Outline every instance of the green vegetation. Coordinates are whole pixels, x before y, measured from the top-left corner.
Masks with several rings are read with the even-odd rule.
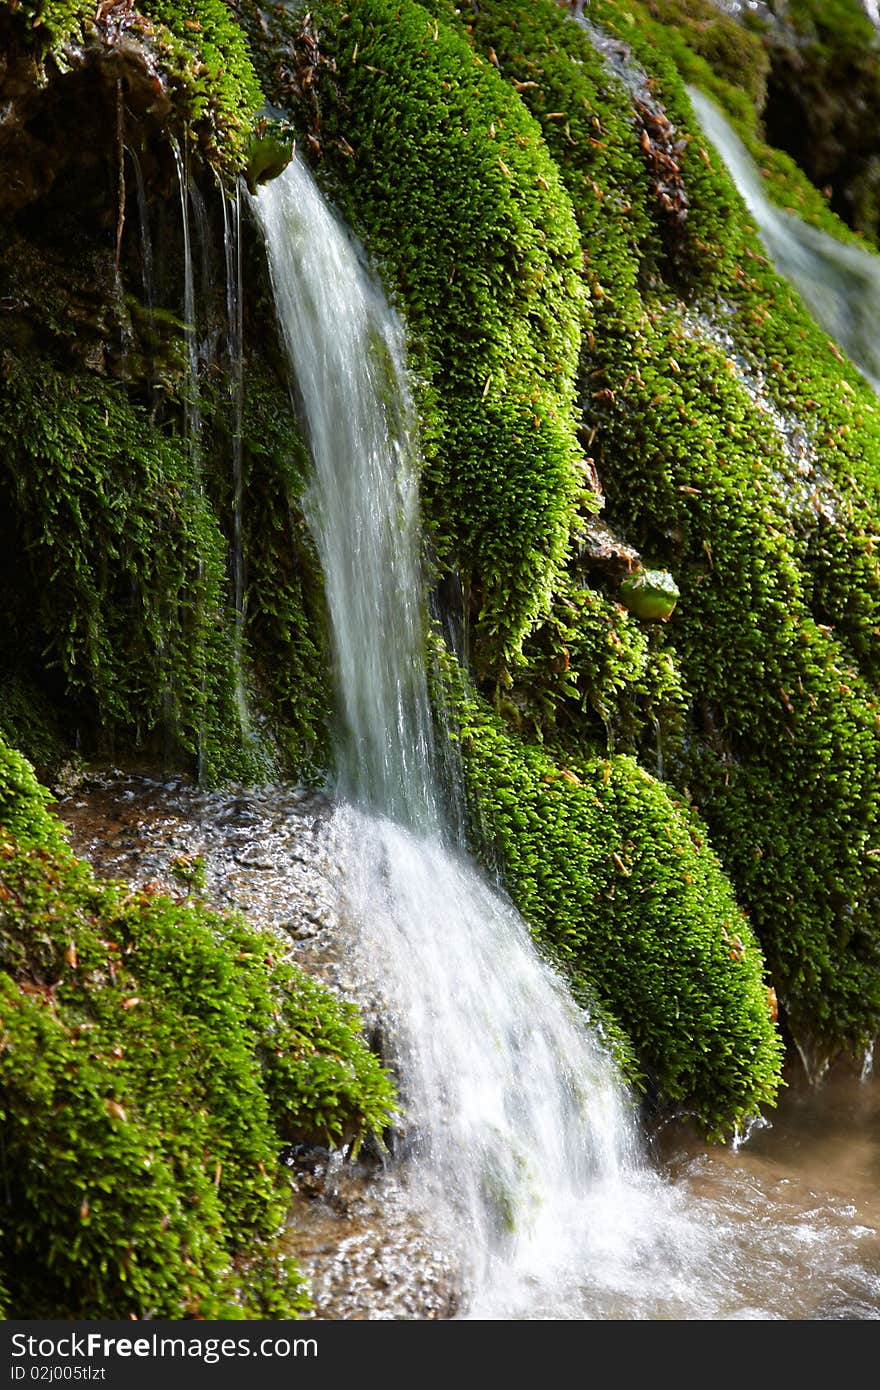
[[[519,741],[447,664],[447,695],[459,723],[458,736],[475,823],[502,870],[513,899],[537,935],[576,980],[585,980],[633,1043],[637,1057],[663,1095],[696,1115],[707,1132],[721,1137],[775,1098],[782,1047],[772,1022],[760,948],[707,841],[701,822],[629,756],[579,757]]]
[[[292,1139],[336,1144],[383,1132],[394,1107],[392,1085],[359,1036],[354,1011],[280,958],[281,944],[236,919],[219,917],[198,903],[97,880],[70,852],[27,763],[0,746],[0,1108],[6,1212],[0,1244],[6,1317],[297,1317],[308,1304],[298,1272],[273,1248],[286,1212],[287,1187],[279,1152]]]
[[[878,571],[873,555],[877,534],[880,433],[876,398],[770,269],[726,178],[703,145],[675,68],[661,56],[654,31],[624,21],[634,7],[593,4],[593,18],[613,17],[637,61],[653,73],[651,92],[676,134],[688,209],[674,257],[660,265],[672,286],[642,272],[641,295],[600,304],[585,370],[590,385],[586,418],[597,429],[594,451],[612,526],[676,578],[682,595],[667,632],[694,704],[692,726],[673,775],[703,809],[714,842],[758,933],[794,1035],[823,1051],[864,1046],[880,1022],[876,932],[878,811],[877,742]],[[553,83],[553,106],[586,110],[589,43],[549,5],[499,6],[487,0],[469,18],[475,43],[493,49],[513,82],[534,81],[524,92],[555,155],[566,140],[543,106],[545,84]],[[798,420],[815,451],[815,477],[806,500],[777,434],[708,326],[683,315],[679,293],[695,294],[732,335],[746,362],[759,364],[773,406]],[[593,149],[568,148],[558,162],[581,220],[595,214]],[[600,284],[618,285],[622,237],[590,242],[590,269]],[[542,41],[521,45],[540,9]],[[625,284],[639,273],[634,255]],[[640,143],[649,168],[656,155]]]
[[[80,736],[90,749],[169,753],[210,780],[326,773],[330,695],[321,579],[297,503],[308,465],[277,344],[260,247],[246,229],[240,515],[234,518],[236,427],[227,361],[222,227],[203,165],[268,177],[286,157],[288,128],[368,250],[406,321],[423,448],[422,498],[435,574],[460,578],[470,677],[444,653],[440,688],[457,721],[475,847],[497,866],[536,937],[594,1008],[632,1076],[719,1137],[774,1101],[782,1056],[768,987],[778,990],[786,1035],[819,1056],[860,1051],[880,1029],[880,407],[875,396],[769,265],[739,197],[694,120],[685,82],[718,100],[766,174],[769,196],[837,236],[853,238],[790,157],[764,145],[759,112],[772,71],[764,38],[701,0],[592,0],[588,17],[620,41],[616,69],[553,0],[321,0],[306,13],[205,0],[184,10],[168,0],[132,23],[159,59],[172,110],[162,128],[182,139],[206,207],[198,321],[200,450],[186,435],[193,404],[184,333],[178,191],[169,151],[139,145],[147,200],[156,216],[156,304],[149,304],[132,187],[122,241],[103,172],[85,180],[79,203],[63,180],[4,227],[0,336],[0,659],[0,1008],[8,1218],[0,1247],[7,1313],[31,1316],[295,1316],[303,1307],[296,1271],[276,1277],[272,1241],[284,1214],[279,1148],[301,1138],[340,1143],[383,1130],[393,1101],[388,1080],[357,1038],[352,1014],[278,958],[278,943],[202,905],[200,864],[179,863],[180,900],[101,883],[71,856],[14,744],[48,767]],[[17,9],[49,68],[86,21],[79,3]],[[790,19],[814,45],[832,46],[815,5],[790,4]],[[284,120],[254,127],[261,85]],[[261,746],[241,726],[242,681]],[[865,38],[839,28],[847,52]]]
[[[141,40],[155,57],[171,102],[170,122],[175,132],[190,135],[207,159],[229,170],[241,168],[257,110],[262,106],[262,96],[244,37],[224,0],[154,0],[127,17],[126,32]],[[97,7],[82,0],[2,0],[0,19],[11,20],[18,42],[31,46],[41,59],[50,59],[63,74],[77,62],[76,51],[82,44],[116,43],[111,7]]]
[[[53,371],[45,363],[37,374],[9,367],[3,386],[4,407],[0,427],[5,465],[2,481],[6,566],[11,570],[3,635],[5,662],[14,669],[21,652],[39,650],[80,720],[132,746],[142,746],[155,731],[170,727],[181,747],[202,762],[207,779],[248,769],[235,710],[231,650],[224,628],[224,545],[215,519],[195,481],[187,445],[156,428],[120,385]],[[238,770],[232,749],[240,747]]]
[[[675,66],[684,81],[705,91],[723,110],[763,173],[769,199],[843,241],[864,243],[864,233],[876,240],[876,227],[871,224],[872,187],[865,188],[865,210],[844,220],[844,200],[836,200],[834,212],[829,206],[826,176],[815,156],[819,143],[831,144],[830,160],[840,162],[845,149],[849,157],[873,139],[870,122],[855,114],[880,95],[880,59],[874,29],[857,0],[843,0],[827,6],[823,0],[804,0],[803,5],[785,5],[784,19],[801,38],[795,43],[751,17],[746,28],[726,16],[709,0],[593,0],[588,7],[590,18],[638,49],[652,69],[658,54]],[[763,118],[769,81],[772,89],[787,80],[787,88],[779,93],[780,117],[787,102],[789,126],[801,130],[779,149],[767,143]],[[848,102],[852,113],[848,128],[835,134],[822,127],[837,113],[845,116]],[[816,38],[819,32],[834,39],[834,63],[830,64],[829,50]],[[772,124],[777,145],[783,132],[775,115]],[[853,84],[859,88],[860,101],[853,101]],[[792,71],[785,78],[785,63],[790,60]],[[804,42],[816,45],[805,55]]]

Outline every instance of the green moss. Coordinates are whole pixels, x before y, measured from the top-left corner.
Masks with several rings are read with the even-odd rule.
[[[667,1100],[696,1113],[709,1134],[719,1137],[775,1099],[782,1048],[772,1023],[760,949],[696,817],[629,757],[578,758],[517,740],[452,671],[448,659],[445,664],[469,795],[485,849],[501,865],[510,894],[538,937],[577,980],[586,980],[632,1041],[638,1059]]]
[[[32,762],[42,769],[53,770],[61,763],[67,750],[66,742],[58,723],[57,713],[34,681],[14,668],[17,663],[10,663],[9,671],[0,682],[0,739],[19,750]]]
[[[10,1317],[297,1317],[307,1305],[299,1275],[273,1250],[287,1207],[280,1148],[293,1138],[336,1143],[383,1131],[394,1103],[390,1083],[359,1037],[354,1011],[279,958],[279,942],[234,919],[219,917],[195,903],[98,880],[70,854],[27,763],[4,747],[0,751],[0,1006],[3,1034],[0,1079],[5,1191],[10,1203],[0,1239]]]
[[[829,206],[827,193],[819,190],[791,155],[766,143],[761,120],[769,62],[759,33],[751,33],[722,14],[707,0],[628,0],[623,4],[594,0],[589,7],[589,17],[632,46],[651,70],[657,69],[656,55],[673,64],[684,81],[703,90],[722,108],[765,177],[767,198],[842,241],[864,245],[864,236],[851,230]],[[860,21],[874,31],[855,0],[845,0],[843,9],[859,11]]]
[[[616,602],[597,591],[577,582],[559,592],[550,617],[524,645],[523,659],[510,670],[495,700],[498,710],[512,726],[539,740],[546,739],[569,750],[640,751],[655,765],[663,762],[663,744],[679,735],[687,702],[674,652],[659,632],[649,632]]]
[[[573,388],[584,299],[579,273],[580,254],[570,205],[535,124],[492,66],[473,54],[463,35],[410,0],[360,0],[351,7],[326,3],[313,9],[317,39],[303,19],[288,74],[311,62],[308,97],[296,108],[322,158],[318,170],[381,268],[386,282],[406,312],[413,369],[420,383],[425,459],[421,491],[436,550],[465,574],[471,586],[481,642],[489,653],[512,652],[543,611],[564,559],[576,505],[584,492],[574,435]],[[295,100],[300,89],[290,77],[272,95],[277,101]]]
[[[144,12],[148,18],[166,27],[178,44],[177,52],[169,46],[167,62],[173,73],[175,60],[180,64],[175,82],[177,99],[207,156],[240,168],[243,164],[256,114],[263,103],[263,98],[246,42],[225,0],[149,0]]]
[[[580,32],[550,5],[499,6],[488,1],[464,10],[474,43],[493,53],[539,119],[584,229],[590,277],[608,293],[593,297],[594,315],[582,366],[585,415],[613,529],[677,579],[682,596],[663,636],[693,699],[693,724],[685,741],[666,740],[667,770],[701,806],[715,845],[761,940],[793,1034],[823,1050],[862,1048],[880,1023],[877,965],[877,783],[878,540],[880,439],[876,399],[768,265],[729,180],[701,139],[674,62],[677,51],[640,4],[592,4],[589,15],[621,35],[644,70],[652,101],[674,129],[688,210],[673,256],[653,262],[625,232],[618,193],[628,139],[631,162],[641,140],[642,114],[612,124],[602,88]],[[741,371],[685,310],[677,295],[697,300],[733,339],[769,401],[810,440],[814,475],[809,488],[800,480],[766,409],[760,406]],[[566,702],[565,751],[595,740],[595,720],[579,722],[573,704]],[[596,112],[603,164],[584,128],[567,130],[552,112]],[[651,188],[635,179],[643,213],[657,223]],[[553,711],[560,709],[546,665],[542,676]],[[516,720],[515,687],[504,713]]]
[[[228,169],[241,169],[255,117],[263,99],[245,39],[224,0],[152,0],[130,16],[126,31],[144,43],[158,61],[161,79],[172,99],[171,128],[179,135],[190,135],[210,161]],[[79,0],[2,0],[2,7],[18,25],[20,40],[32,46],[41,59],[48,59],[64,73],[77,61],[76,52],[83,44],[116,43],[117,35],[100,20],[94,6]]]
[[[710,0],[645,0],[640,9],[666,29],[665,44],[671,54],[674,50],[676,63],[686,80],[691,80],[698,70],[696,63],[688,72],[693,53],[704,60],[712,72],[728,86],[744,92],[755,111],[760,112],[765,99],[769,60],[758,35],[725,14]]]
[[[217,523],[200,489],[186,443],[156,426],[119,384],[6,361],[0,433],[4,454],[3,492],[9,557],[17,557],[5,637],[11,658],[37,635],[44,660],[72,706],[68,718],[138,748],[158,736],[169,737],[201,764],[206,780],[247,772],[247,757],[237,719],[225,593],[225,547]]]
[[[721,352],[681,325],[678,312],[648,302],[641,322],[614,325],[597,343],[597,354],[615,367],[600,379],[607,392],[594,406],[603,442],[597,456],[613,523],[675,573],[684,597],[669,627],[686,683],[695,696],[701,752],[691,750],[684,779],[703,809],[715,842],[759,933],[795,1034],[833,1051],[841,1042],[857,1051],[877,1029],[878,1018],[876,907],[879,880],[870,850],[878,838],[877,765],[878,574],[873,560],[878,514],[878,416],[875,398],[769,267],[741,214],[729,214],[714,284],[729,307],[718,311],[748,360],[759,366],[774,406],[794,417],[813,444],[820,493],[830,491],[834,521],[806,502],[793,507],[784,480],[791,467],[770,424]],[[688,181],[690,201],[707,215],[732,205],[725,176],[709,158]],[[689,123],[674,74],[666,67],[658,92],[685,133]]]
[[[713,839],[750,910],[796,1033],[861,1047],[880,1019],[876,934],[877,870],[868,854],[878,832],[878,708],[875,690],[858,670],[849,643],[817,625],[809,609],[810,587],[798,565],[807,559],[794,540],[771,464],[781,449],[743,391],[722,374],[702,345],[671,327],[640,360],[640,388],[628,391],[605,420],[602,455],[613,515],[626,518],[629,535],[651,541],[666,533],[666,556],[681,585],[682,597],[671,625],[685,680],[696,695],[703,749],[697,757],[691,749],[688,782],[712,828]],[[632,345],[621,343],[615,384],[631,369]],[[669,356],[679,365],[677,375],[668,374]],[[876,573],[869,601],[876,604]]]
[[[865,53],[880,48],[876,30],[859,0],[787,0],[784,5],[770,3],[770,8],[780,15],[795,33],[817,44],[830,56],[844,60],[856,60]]]

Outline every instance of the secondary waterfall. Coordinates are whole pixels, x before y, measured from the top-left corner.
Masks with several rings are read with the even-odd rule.
[[[791,1314],[787,1247],[805,1237],[800,1229],[768,1238],[760,1214],[743,1201],[732,1218],[721,1217],[696,1194],[661,1179],[642,1158],[631,1102],[611,1062],[557,976],[540,960],[520,916],[468,859],[442,815],[424,660],[416,434],[406,378],[403,329],[372,278],[356,243],[328,208],[304,166],[295,161],[251,202],[264,233],[279,320],[311,445],[313,478],[303,502],[324,571],[332,630],[338,710],[338,791],[334,828],[359,973],[372,983],[390,1032],[405,1110],[401,1143],[410,1190],[446,1237],[460,1265],[464,1316],[483,1318],[655,1318],[783,1317]],[[810,1232],[812,1267],[827,1269],[830,1289],[840,1246],[835,1232]]]
[[[722,158],[757,227],[766,250],[780,274],[792,282],[819,323],[857,365],[876,391],[880,394],[880,336],[876,328],[880,320],[880,257],[853,244],[842,242],[769,202],[765,192],[762,176],[743,143],[713,102],[697,89],[689,88],[688,93],[701,127]]]

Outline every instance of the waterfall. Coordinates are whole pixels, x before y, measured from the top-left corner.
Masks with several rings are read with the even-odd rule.
[[[530,1276],[558,1251],[575,1189],[592,1192],[618,1183],[634,1138],[625,1095],[606,1056],[554,975],[537,957],[522,919],[455,846],[440,810],[425,667],[415,425],[407,386],[402,328],[365,269],[356,247],[324,203],[303,164],[296,162],[258,194],[256,206],[265,234],[279,319],[307,423],[315,474],[303,502],[323,566],[333,635],[339,714],[339,832],[344,851],[348,913],[356,921],[361,959],[369,963],[394,1018],[410,1155],[421,1185],[461,1235],[464,1275],[475,1307],[492,1307],[489,1291]]]
[[[761,1209],[743,1198],[722,1215],[695,1190],[664,1180],[642,1156],[633,1107],[615,1067],[556,974],[540,959],[520,915],[469,859],[442,810],[425,672],[417,478],[418,441],[407,384],[403,329],[371,276],[358,246],[325,203],[306,169],[296,160],[250,202],[264,233],[278,318],[311,448],[314,475],[302,503],[324,568],[338,706],[337,771],[339,799],[332,829],[338,852],[356,973],[376,994],[399,1076],[404,1116],[395,1152],[397,1177],[459,1262],[464,1317],[490,1319],[750,1318],[788,1316],[795,1298],[786,1275],[789,1243],[805,1238],[798,1229],[768,1242]],[[838,1233],[808,1231],[817,1267],[833,1269],[839,1249]]]
[[[703,132],[716,148],[758,228],[764,247],[780,274],[793,284],[820,325],[842,348],[880,394],[880,336],[876,330],[880,317],[880,256],[853,244],[842,242],[770,202],[765,194],[762,176],[741,140],[714,104],[698,90],[689,87],[688,94]]]

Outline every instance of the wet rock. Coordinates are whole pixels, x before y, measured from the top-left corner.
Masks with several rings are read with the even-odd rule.
[[[639,553],[624,542],[602,523],[595,521],[588,524],[581,537],[577,557],[578,566],[588,572],[596,572],[612,583],[619,584],[641,565]]]
[[[117,103],[122,92],[128,122],[139,125],[145,138],[156,137],[164,130],[172,108],[163,72],[145,37],[136,29],[141,19],[132,8],[124,15],[91,24],[83,43],[68,45],[62,56],[42,58],[25,38],[21,21],[9,14],[0,15],[0,47],[5,57],[0,73],[0,216],[10,216],[47,195],[62,173],[72,166],[94,166],[106,160],[109,144],[115,138]]]
[[[243,912],[253,923],[277,934],[286,958],[308,970],[361,1010],[369,1043],[388,1062],[394,1051],[394,1026],[380,992],[364,978],[351,941],[355,928],[341,909],[339,862],[333,839],[332,801],[325,795],[280,786],[244,796],[202,792],[184,782],[130,777],[118,769],[90,769],[86,780],[57,808],[69,827],[74,848],[101,871],[140,886],[149,881],[179,896],[181,863],[200,867],[201,895],[216,906]],[[401,1187],[398,1164],[408,1141],[392,1134],[384,1151],[375,1141],[364,1144],[357,1163],[318,1144],[292,1144],[285,1156],[292,1183],[292,1201],[286,1247],[303,1268],[315,1300],[315,1318],[388,1319],[437,1319],[455,1314],[461,1276],[446,1254],[452,1240],[429,1226],[422,1199]]]

